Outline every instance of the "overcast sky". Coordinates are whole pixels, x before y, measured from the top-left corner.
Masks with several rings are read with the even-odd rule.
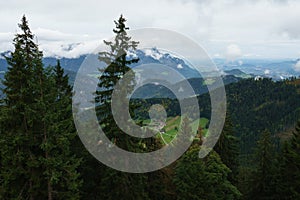
[[[6,1],[2,0],[0,4],[0,52],[12,48],[12,40],[18,29],[17,24],[25,13],[27,17],[31,28],[37,38],[40,46],[46,56],[56,55],[70,57],[75,57],[81,54],[91,52],[101,43],[102,39],[112,37],[113,20],[117,19],[122,12],[128,20],[128,26],[132,29],[137,29],[147,27],[163,28],[173,30],[188,36],[205,48],[211,57],[224,57],[229,59],[248,58],[300,58],[300,1],[267,0],[263,1],[257,0],[240,1],[236,0],[155,0],[148,1],[144,0],[111,0],[107,1],[99,0],[45,0],[41,1],[31,0],[14,0]],[[68,44],[77,43],[72,51],[66,51]]]

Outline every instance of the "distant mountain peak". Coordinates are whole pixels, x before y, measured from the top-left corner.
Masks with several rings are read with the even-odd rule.
[[[163,65],[167,67],[169,67],[175,70],[185,77],[186,78],[198,77],[200,76],[198,71],[186,63],[185,60],[173,54],[163,50],[153,47],[154,48],[140,49],[135,50],[137,51],[131,52],[127,52],[128,59],[129,58],[139,58],[139,62],[137,63],[132,64],[131,67],[134,68],[140,65],[147,64],[154,64]],[[167,70],[165,73],[168,74]]]
[[[4,60],[5,56],[7,57],[10,56],[12,52],[10,51],[5,51],[1,53],[0,54],[0,58],[3,58]]]
[[[150,56],[155,59],[158,60],[159,60],[165,55],[159,51],[156,47],[154,47],[150,49],[146,49],[142,50],[145,54],[146,56]]]

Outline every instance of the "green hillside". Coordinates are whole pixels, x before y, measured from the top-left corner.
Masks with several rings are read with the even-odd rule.
[[[182,117],[178,116],[174,116],[176,117],[168,117],[166,123],[166,125],[161,129],[161,133],[159,133],[158,132],[157,137],[161,138],[163,143],[166,144],[168,144],[172,142],[172,140],[176,138],[176,136],[180,130],[180,125]],[[194,133],[198,128],[199,126],[202,128],[204,136],[206,135],[207,131],[207,126],[209,122],[210,121],[206,118],[200,118],[200,120],[195,120],[191,123],[191,127]],[[144,126],[149,124],[150,123],[150,119],[146,119],[148,120],[144,120],[143,123]]]

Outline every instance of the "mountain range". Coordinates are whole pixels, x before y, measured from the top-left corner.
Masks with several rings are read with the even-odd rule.
[[[287,59],[283,60],[263,59],[246,59],[229,62],[224,59],[213,59],[214,62],[222,75],[224,84],[227,84],[238,81],[242,79],[254,77],[266,77],[271,78],[274,80],[279,80],[288,78],[294,76],[300,76],[300,72],[295,69],[295,65],[300,60]],[[169,53],[160,51],[156,48],[149,49],[137,50],[134,52],[129,52],[127,56],[130,58],[140,58],[139,62],[130,66],[134,68],[144,64],[161,64],[165,66],[170,67],[185,77],[191,85],[198,95],[207,92],[206,84],[213,84],[215,78],[213,75],[205,74],[205,78],[201,77],[198,71],[188,65],[184,60]],[[45,57],[43,60],[44,66],[55,66],[59,58],[61,65],[69,75],[71,84],[75,81],[76,74],[87,55],[83,55],[77,58],[65,58]],[[159,96],[163,96],[172,97],[171,93],[165,87],[153,84],[149,84],[142,89],[149,92],[147,93],[138,93],[133,96],[141,96],[149,98]],[[3,56],[0,56],[0,78],[3,79],[5,71],[7,70],[7,64]],[[176,90],[180,90],[182,83],[178,82],[172,85]],[[1,53],[7,56],[10,52]]]

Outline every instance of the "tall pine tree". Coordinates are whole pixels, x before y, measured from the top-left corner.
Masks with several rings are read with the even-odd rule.
[[[257,143],[257,147],[254,156],[254,168],[250,177],[250,182],[249,189],[250,187],[249,195],[247,194],[248,198],[251,199],[265,200],[268,199],[274,199],[274,195],[277,195],[274,193],[276,186],[276,181],[274,176],[276,169],[274,163],[275,155],[275,151],[274,146],[271,139],[271,134],[268,130],[264,130],[266,131],[262,132],[260,138]]]
[[[203,159],[199,159],[199,154],[200,148],[204,148],[206,147],[201,147],[202,143],[202,132],[201,128],[198,132],[198,138],[194,140],[193,144],[190,148],[177,162],[175,169],[175,173],[173,179],[176,186],[177,191],[178,199],[233,199],[239,199],[241,195],[237,188],[229,181],[228,176],[231,171],[222,161],[219,155],[213,150],[208,156]],[[188,118],[184,118],[183,122],[181,129],[182,134],[191,134],[192,130],[188,123]]]
[[[54,69],[50,68],[47,75],[48,79],[48,87],[44,85],[44,88],[48,88],[45,96],[46,100],[43,102],[45,110],[44,120],[43,138],[41,148],[44,152],[44,157],[39,158],[44,169],[43,174],[47,180],[47,193],[48,199],[79,199],[79,188],[81,185],[80,175],[77,171],[81,161],[81,159],[77,158],[72,152],[72,145],[76,135],[75,127],[74,127],[72,115],[72,87],[68,84],[69,79],[67,75],[65,75],[63,69],[58,61]]]
[[[199,158],[199,152],[200,148],[194,145],[191,149],[188,150],[178,162],[175,169],[174,182],[175,186],[176,184],[178,199],[188,200],[189,199],[200,199],[198,200],[207,199],[239,199],[241,195],[237,188],[228,180],[228,176],[230,169],[223,164],[218,154],[213,150],[206,158],[202,159]]]
[[[229,115],[227,114],[223,130],[216,145],[215,145],[214,149],[220,156],[224,164],[231,169],[231,173],[229,175],[229,179],[233,184],[237,184],[237,177],[239,166],[239,141],[236,136],[233,126],[232,122]]]
[[[105,41],[103,42],[109,47],[110,51],[104,51],[99,53],[99,60],[107,65],[105,69],[99,69],[102,74],[99,78],[98,90],[96,92],[96,100],[97,105],[96,109],[99,120],[103,130],[107,136],[119,146],[125,149],[130,149],[130,143],[128,138],[126,138],[126,134],[122,134],[122,132],[118,126],[115,122],[113,117],[111,105],[112,94],[118,81],[121,81],[122,89],[117,91],[118,95],[124,97],[123,99],[125,102],[126,95],[130,94],[133,90],[135,84],[133,71],[129,67],[130,64],[138,62],[139,60],[138,58],[128,59],[127,54],[130,51],[134,51],[139,43],[130,39],[132,38],[128,36],[126,31],[130,28],[125,26],[126,19],[121,15],[119,19],[115,22],[116,28],[112,30],[115,34],[114,40],[113,42]],[[127,79],[121,79],[127,72],[128,74]],[[121,110],[125,103],[117,107]],[[121,111],[118,110],[120,115]]]
[[[299,199],[300,197],[300,120],[299,120],[293,132],[293,136],[292,136],[291,140],[286,142],[283,147],[280,161],[281,165],[280,172],[281,177],[280,182],[282,187],[280,189],[280,195],[281,199]]]
[[[71,89],[67,83],[67,77],[63,75],[63,71],[58,65],[55,72],[50,68],[44,69],[42,61],[42,54],[34,40],[34,36],[31,32],[25,16],[24,15],[19,26],[22,32],[16,35],[14,41],[15,50],[6,59],[9,66],[3,82],[5,98],[2,111],[6,114],[1,119],[1,131],[0,140],[1,144],[0,195],[1,199],[79,199],[78,190],[80,183],[76,169],[80,160],[71,155],[70,148],[70,142],[75,134],[72,121],[71,104]]]
[[[38,46],[34,42],[34,37],[30,30],[24,15],[19,26],[23,32],[17,34],[13,41],[15,49],[6,59],[9,66],[3,82],[5,98],[4,101],[7,112],[6,116],[3,120],[4,126],[0,128],[4,129],[1,138],[2,143],[1,154],[2,159],[1,178],[1,192],[3,198],[17,198],[26,197],[30,199],[34,198],[36,188],[39,184],[37,180],[40,174],[38,173],[39,163],[37,158],[33,152],[38,151],[39,147],[37,141],[38,136],[33,133],[32,107],[35,102],[37,91],[34,91],[34,82],[36,69],[40,68],[42,61],[42,53],[38,50]],[[36,76],[40,76],[39,71]]]
[[[115,35],[114,41],[103,41],[109,47],[109,51],[104,51],[99,53],[99,61],[106,63],[106,69],[98,69],[102,75],[100,77],[95,99],[96,105],[96,113],[103,131],[112,142],[118,146],[128,151],[136,152],[140,152],[141,148],[139,139],[130,136],[119,128],[113,117],[111,102],[113,90],[115,92],[125,100],[127,97],[133,90],[135,84],[133,71],[129,67],[130,64],[138,62],[139,58],[133,59],[129,59],[127,55],[129,51],[135,51],[139,42],[132,41],[130,36],[128,36],[126,32],[129,28],[125,25],[126,19],[121,15],[115,23],[116,27],[113,31]],[[133,174],[121,172],[107,167],[103,169],[101,174],[99,192],[99,198],[108,199],[149,199],[149,197],[146,190],[147,186],[146,184],[147,178],[144,174]],[[125,113],[124,106],[126,103],[118,101],[116,105],[119,115]],[[122,88],[118,90],[115,88],[119,80],[121,82]],[[127,78],[122,80],[122,77],[127,73]],[[127,123],[124,119],[123,122]]]

